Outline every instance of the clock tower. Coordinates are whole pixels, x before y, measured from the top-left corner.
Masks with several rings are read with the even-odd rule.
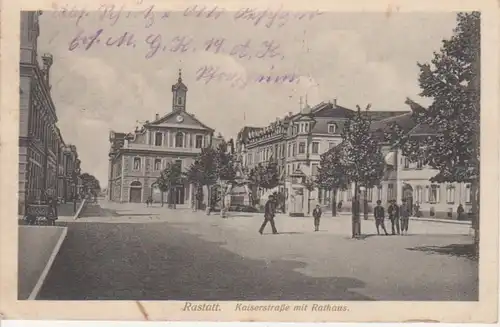
[[[178,80],[176,84],[172,85],[172,92],[173,96],[172,101],[172,109],[174,112],[178,112],[185,111],[186,109],[186,98],[187,90],[188,90],[186,86],[182,81],[182,72],[179,68],[179,75]]]

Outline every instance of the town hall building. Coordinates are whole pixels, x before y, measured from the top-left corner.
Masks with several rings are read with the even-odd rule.
[[[186,171],[194,161],[204,147],[211,146],[214,130],[201,122],[193,115],[186,111],[187,87],[182,80],[181,70],[179,75],[177,83],[172,86],[172,111],[163,116],[157,114],[154,121],[146,121],[141,128],[137,128],[133,133],[122,133],[111,131],[110,136],[110,141],[108,181],[108,197],[111,201],[144,203],[151,195],[154,202],[166,201],[167,196],[161,193],[155,183],[161,172],[169,163],[175,163],[181,166],[182,171]],[[189,205],[195,188],[186,181],[176,186],[173,196],[175,203],[179,205]]]

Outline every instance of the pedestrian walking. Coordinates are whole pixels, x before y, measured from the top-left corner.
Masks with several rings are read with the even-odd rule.
[[[462,220],[463,218],[464,209],[462,205],[463,204],[459,204],[458,208],[457,209],[457,220]]]
[[[403,235],[408,235],[409,220],[411,207],[410,209],[409,205],[410,205],[406,199],[402,199],[402,204],[400,209],[401,223],[401,231]]]
[[[374,215],[377,232],[378,235],[380,235],[379,227],[381,227],[385,233],[385,235],[388,235],[384,222],[385,216],[385,211],[383,206],[381,206],[381,200],[377,200],[377,204],[374,209]]]
[[[265,205],[264,221],[261,226],[259,230],[259,232],[262,236],[265,227],[269,221],[270,225],[271,223],[272,233],[274,234],[278,234],[277,229],[276,230],[274,219],[276,206],[275,201],[272,195],[270,195]]]
[[[315,231],[319,231],[320,220],[322,213],[322,211],[319,204],[317,204],[312,214],[313,214],[314,220]]]
[[[388,208],[388,212],[389,218],[391,222],[392,235],[395,235],[397,231],[398,236],[400,234],[399,213],[399,208],[397,204],[396,205],[396,200],[392,200],[390,205]]]
[[[343,203],[342,199],[340,202],[339,200],[337,207],[337,211],[340,212],[342,208]]]

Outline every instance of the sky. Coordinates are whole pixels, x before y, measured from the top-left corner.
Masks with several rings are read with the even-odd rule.
[[[76,145],[84,171],[96,176],[104,188],[107,184],[109,140],[109,131],[131,132],[144,121],[154,119],[156,113],[163,115],[170,113],[172,100],[171,86],[176,82],[179,68],[188,89],[186,110],[227,138],[234,137],[243,126],[265,126],[277,118],[299,110],[301,96],[312,106],[322,101],[336,100],[339,105],[353,109],[371,104],[371,110],[410,110],[403,102],[408,97],[426,104],[431,100],[419,98],[417,62],[430,62],[434,51],[439,51],[442,41],[452,35],[456,17],[454,13],[350,13],[313,12],[305,15],[278,16],[289,18],[248,20],[248,13],[221,11],[219,16],[195,17],[193,11],[161,13],[145,11],[135,15],[125,12],[100,10],[100,12],[84,13],[80,18],[55,12],[44,12],[40,19],[39,54],[52,53],[54,60],[50,77],[59,126],[65,142]],[[258,83],[261,76],[288,76],[288,80],[275,83]]]

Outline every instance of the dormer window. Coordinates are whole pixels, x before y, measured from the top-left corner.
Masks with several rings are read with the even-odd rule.
[[[337,131],[337,125],[334,123],[332,123],[328,125],[328,133],[331,134],[335,134]]]

